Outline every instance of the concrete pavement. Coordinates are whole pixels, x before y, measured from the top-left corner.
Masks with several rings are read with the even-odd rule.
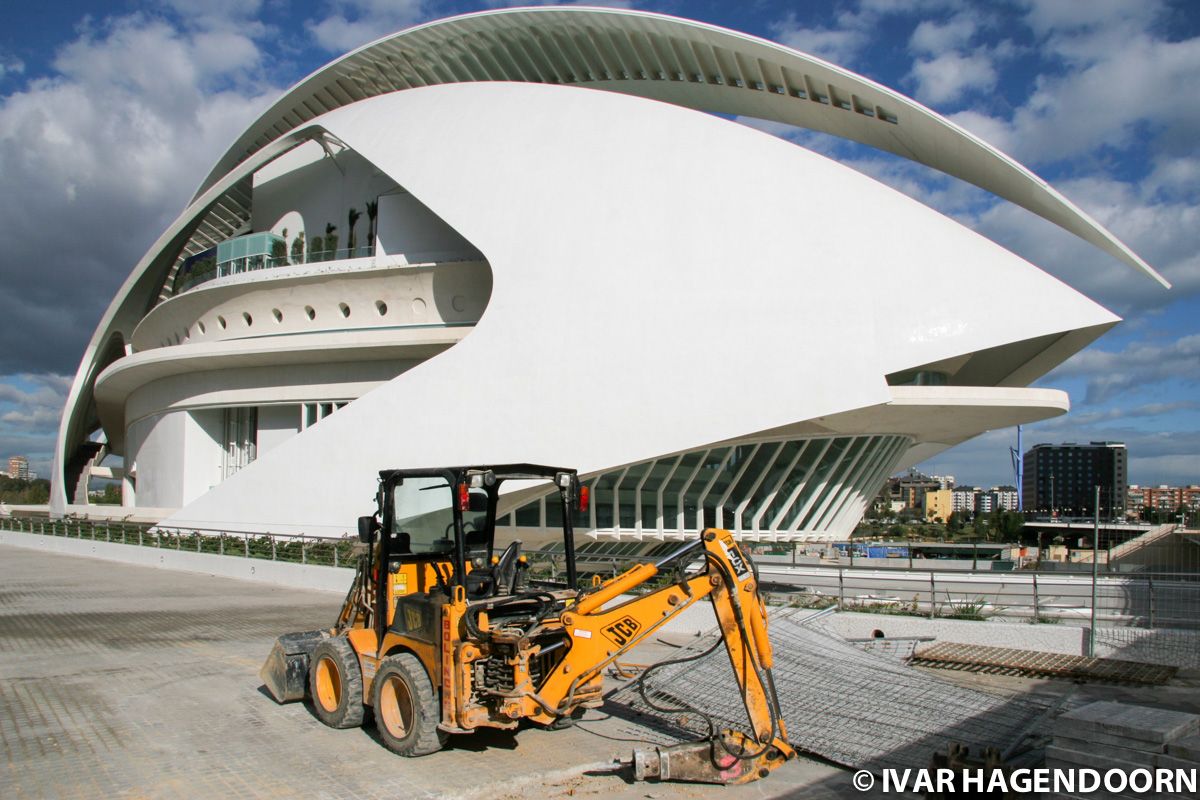
[[[455,737],[447,750],[421,759],[398,759],[378,743],[372,726],[339,732],[321,725],[305,704],[276,705],[260,688],[258,669],[279,632],[317,628],[332,621],[341,599],[336,595],[0,546],[0,796],[7,798],[249,798],[542,797],[669,798],[870,797],[853,791],[847,771],[812,761],[798,759],[761,782],[736,788],[630,783],[623,774],[608,772],[615,758],[626,759],[649,731],[597,709],[577,727],[554,732],[531,727],[512,734],[497,732]]]

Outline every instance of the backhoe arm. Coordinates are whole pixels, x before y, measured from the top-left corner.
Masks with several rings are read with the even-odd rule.
[[[771,677],[772,655],[764,607],[751,566],[728,531],[711,529],[656,564],[640,564],[581,596],[561,617],[563,628],[572,641],[570,649],[539,694],[542,708],[571,708],[575,694],[585,692],[602,679],[602,670],[660,629],[667,622],[704,597],[711,599],[751,728],[749,732],[723,731],[712,740],[635,753],[638,777],[739,784],[761,777],[793,755]],[[704,571],[608,609],[603,606],[623,594],[655,578],[670,565],[685,565],[702,552],[705,564]]]

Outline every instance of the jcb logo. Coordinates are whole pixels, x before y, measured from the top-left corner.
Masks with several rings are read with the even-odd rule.
[[[642,626],[631,616],[627,616],[604,628],[604,634],[619,646],[624,646]]]

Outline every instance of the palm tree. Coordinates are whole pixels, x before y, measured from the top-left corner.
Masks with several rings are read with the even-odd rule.
[[[374,244],[375,246],[376,224],[378,209],[378,200],[366,202],[366,209],[369,221],[368,242],[368,247],[373,254]]]
[[[325,230],[324,248],[325,254],[323,260],[330,260],[336,257],[337,246],[339,238],[336,233],[337,227],[331,223],[327,223]]]
[[[348,212],[348,254],[352,259],[355,255],[356,243],[356,236],[355,227],[358,220],[362,215],[355,207],[351,207]]]

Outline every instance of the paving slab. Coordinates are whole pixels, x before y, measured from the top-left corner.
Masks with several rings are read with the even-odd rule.
[[[645,728],[598,708],[572,729],[550,731],[535,727],[454,737],[446,750],[420,759],[401,759],[381,747],[372,726],[336,731],[321,724],[303,702],[279,706],[263,690],[256,674],[278,633],[329,625],[341,602],[335,594],[275,587],[224,578],[106,562],[0,545],[0,798],[319,798],[469,798],[566,797],[724,799],[788,797],[821,798],[874,797],[852,789],[849,772],[815,760],[795,760],[758,783],[732,788],[662,784],[633,784],[625,771],[612,771],[614,762],[648,741]]]
[[[1055,732],[1085,738],[1087,733],[1096,732],[1144,742],[1163,744],[1200,731],[1200,715],[1179,711],[1105,701],[1088,705],[1061,715],[1055,722]]]
[[[1191,761],[1200,764],[1200,735],[1191,735],[1175,740],[1167,745],[1167,753],[1177,758]]]

